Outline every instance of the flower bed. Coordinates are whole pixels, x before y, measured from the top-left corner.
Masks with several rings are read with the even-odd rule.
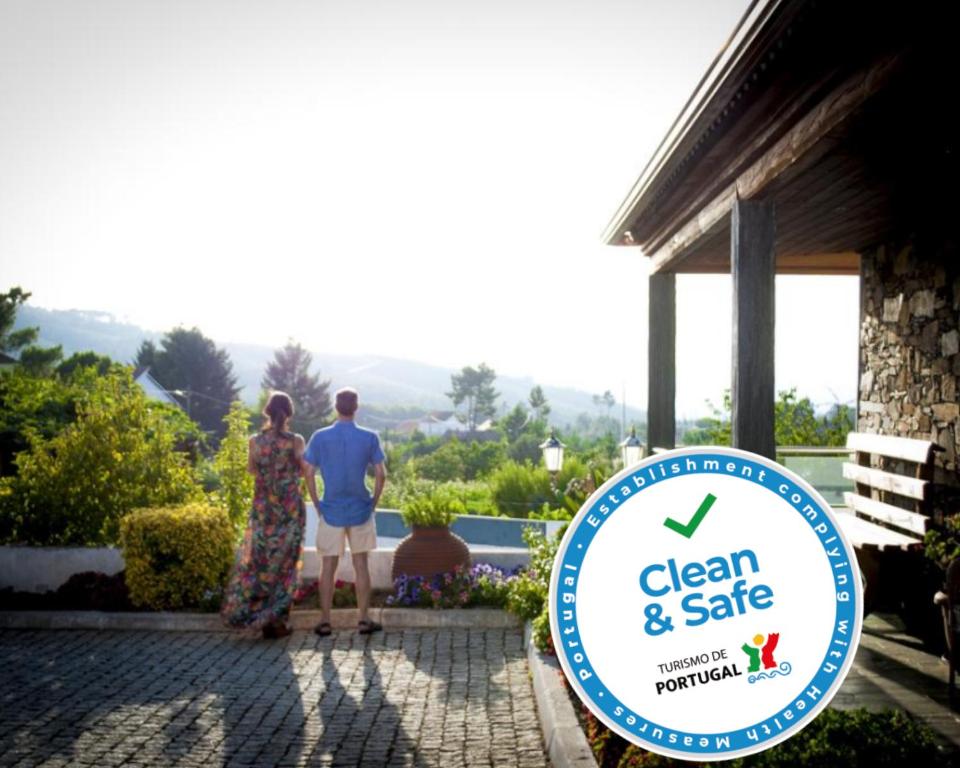
[[[11,588],[0,589],[0,610],[18,611],[25,610],[80,610],[118,612],[127,612],[137,610],[131,603],[125,581],[123,572],[111,575],[90,571],[73,575],[56,590],[43,593],[15,591]]]
[[[386,605],[397,607],[456,608],[479,607],[492,607],[501,608],[506,605],[509,590],[517,575],[488,564],[481,563],[468,568],[458,566],[451,572],[430,577],[410,577],[402,575],[395,580],[395,593],[387,598]]]
[[[294,597],[294,607],[300,609],[319,609],[319,581],[314,579],[301,583]],[[357,606],[356,590],[354,583],[339,580],[335,580],[333,599],[333,608],[353,608]],[[371,594],[371,606],[380,607],[385,605],[388,594],[380,590],[373,590]]]

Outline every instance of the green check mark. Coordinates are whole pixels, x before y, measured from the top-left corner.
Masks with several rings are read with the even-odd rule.
[[[693,516],[687,524],[682,524],[669,517],[664,521],[664,525],[670,529],[688,538],[693,535],[716,500],[716,497],[708,493]]]

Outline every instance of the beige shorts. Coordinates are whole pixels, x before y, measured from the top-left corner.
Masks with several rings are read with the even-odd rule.
[[[327,524],[322,515],[319,515],[316,543],[317,552],[321,556],[343,556],[347,542],[352,554],[358,554],[370,551],[376,548],[377,544],[376,535],[375,515],[371,514],[370,518],[364,523],[358,526],[339,527]]]

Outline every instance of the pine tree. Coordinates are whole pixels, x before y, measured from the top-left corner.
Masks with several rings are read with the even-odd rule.
[[[545,421],[551,410],[541,386],[537,385],[532,388],[529,397],[529,405],[534,414],[537,420]]]
[[[0,293],[0,352],[6,353],[19,352],[19,362],[22,370],[32,375],[41,376],[48,376],[52,374],[55,366],[62,360],[62,346],[44,348],[34,345],[39,333],[39,328],[35,327],[22,328],[16,331],[12,330],[16,321],[17,310],[30,298],[31,294],[16,286],[4,293]]]
[[[295,415],[291,422],[291,428],[306,437],[326,424],[332,412],[331,398],[329,393],[330,381],[320,379],[320,372],[311,374],[312,357],[306,349],[291,340],[282,348],[275,351],[273,360],[268,364],[261,383],[264,389],[286,392],[294,401]]]
[[[464,367],[460,373],[451,375],[452,390],[446,394],[456,406],[466,402],[466,414],[462,417],[470,430],[474,431],[479,423],[484,419],[493,417],[496,413],[496,399],[500,396],[493,386],[496,376],[495,371],[483,362],[475,369],[469,366]]]

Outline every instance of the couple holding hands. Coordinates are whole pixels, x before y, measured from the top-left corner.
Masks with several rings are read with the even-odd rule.
[[[249,439],[248,470],[255,478],[254,500],[240,552],[227,587],[220,615],[228,626],[261,628],[264,638],[283,637],[291,633],[287,621],[299,583],[306,507],[301,493],[301,478],[305,479],[307,489],[318,514],[317,550],[322,562],[320,580],[321,620],[314,629],[321,636],[331,635],[331,610],[336,568],[348,542],[353,562],[359,615],[358,633],[370,634],[383,628],[368,616],[371,585],[367,553],[376,548],[376,528],[373,514],[382,493],[386,476],[383,453],[377,434],[354,424],[354,417],[358,407],[358,393],[346,387],[335,394],[336,422],[313,433],[308,443],[287,428],[295,410],[291,398],[285,393],[273,391],[264,409],[265,424],[261,432]],[[372,496],[365,482],[367,468],[373,465],[375,480]],[[315,477],[316,468],[322,473],[324,495],[322,501],[318,498]]]

